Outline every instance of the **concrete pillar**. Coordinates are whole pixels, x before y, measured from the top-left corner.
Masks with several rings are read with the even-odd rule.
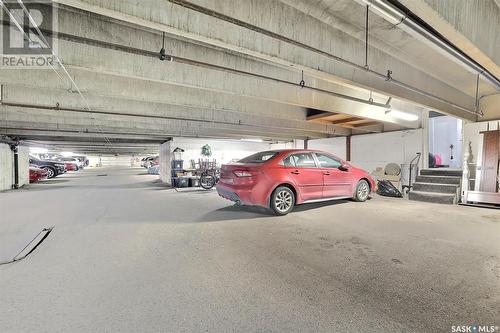
[[[351,145],[351,137],[350,135],[346,137],[346,161],[351,161],[351,150],[352,146]]]
[[[428,168],[429,166],[429,110],[427,109],[423,109],[422,114],[422,150],[421,163],[420,168]]]
[[[296,149],[305,149],[305,141],[303,140],[298,139],[294,139],[293,142],[293,148]]]
[[[160,145],[159,154],[159,164],[160,162],[159,174],[161,182],[166,184],[171,185],[171,170],[172,150],[174,149],[172,146],[172,141],[168,141]]]
[[[18,170],[19,174],[19,187],[29,184],[29,147],[25,146],[19,146],[18,149],[18,154],[19,158],[18,162],[19,168]]]
[[[4,143],[0,143],[0,191],[7,190],[11,189],[13,184],[13,154],[11,149],[9,145]]]

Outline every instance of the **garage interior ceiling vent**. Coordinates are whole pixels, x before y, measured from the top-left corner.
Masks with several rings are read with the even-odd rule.
[[[324,56],[357,69],[371,74],[378,78],[386,81],[406,89],[448,105],[470,114],[477,116],[477,112],[456,104],[444,98],[432,94],[390,77],[389,79],[386,74],[380,73],[371,69],[322,50],[287,37],[248,23],[223,14],[201,6],[197,5],[185,0],[168,0],[172,3],[233,24],[262,34],[270,37],[310,51]],[[302,69],[306,70],[319,71],[319,70],[305,67]],[[361,1],[366,1],[365,3],[371,4],[370,0],[358,0]],[[486,70],[482,69],[483,75],[487,74]],[[494,85],[500,87],[500,83]],[[497,81],[496,78],[492,77]]]
[[[483,67],[471,59],[448,41],[425,28],[425,27],[410,17],[415,15],[405,8],[406,13],[392,3],[392,1],[382,0],[361,0],[366,4],[389,19],[390,22],[400,27],[406,32],[414,36],[420,37],[419,39],[425,42],[432,47],[439,50],[444,54],[462,66],[468,71],[482,76],[500,91],[500,80],[490,73]]]

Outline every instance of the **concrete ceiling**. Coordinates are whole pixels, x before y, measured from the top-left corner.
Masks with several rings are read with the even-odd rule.
[[[57,41],[57,52],[86,100],[82,100],[62,71],[42,70],[0,69],[2,89],[0,111],[0,134],[15,136],[45,145],[51,143],[62,149],[96,153],[100,152],[137,153],[148,151],[174,136],[228,138],[258,137],[270,140],[317,138],[420,127],[420,121],[404,121],[387,114],[384,105],[390,96],[392,108],[419,115],[425,109],[436,110],[474,121],[476,76],[423,41],[371,11],[369,22],[368,71],[365,67],[365,8],[362,2],[346,0],[269,0],[166,1],[144,0],[139,7],[136,0],[109,1],[101,0],[56,0],[59,5],[57,35],[48,26],[41,26],[43,33]],[[165,49],[174,61],[160,61],[157,54],[162,45],[162,32],[166,32]],[[332,113],[331,117],[308,119],[309,110]],[[491,94],[497,90],[481,79],[480,94]],[[393,81],[385,79],[386,71],[391,69]],[[305,86],[298,85],[303,78]],[[373,103],[367,103],[371,95]]]

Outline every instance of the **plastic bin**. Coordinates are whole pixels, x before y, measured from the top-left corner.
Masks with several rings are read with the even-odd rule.
[[[183,177],[177,177],[179,178],[175,178],[175,187],[180,188],[184,188],[189,186],[189,178]]]
[[[201,186],[199,184],[199,178],[195,177],[191,177],[193,178],[189,178],[189,186],[192,187],[197,187]]]

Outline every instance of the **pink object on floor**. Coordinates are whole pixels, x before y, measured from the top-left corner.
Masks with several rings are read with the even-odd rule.
[[[442,159],[440,155],[439,154],[435,154],[435,165],[438,166],[442,165]]]

